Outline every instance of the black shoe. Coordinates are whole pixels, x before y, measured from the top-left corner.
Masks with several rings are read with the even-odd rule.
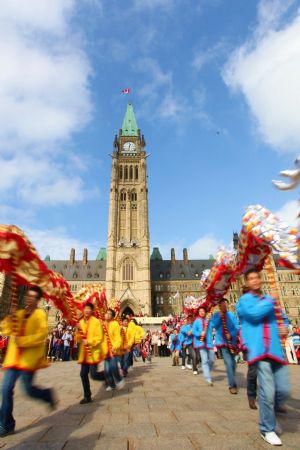
[[[92,401],[91,397],[87,398],[83,398],[80,402],[80,404],[85,404],[93,402]]]
[[[49,405],[51,410],[54,411],[57,407],[58,401],[56,397],[55,393],[53,389],[50,389],[51,393],[51,399]]]
[[[0,439],[1,437],[5,437],[7,436],[15,433],[15,427],[8,429],[7,429],[2,426],[0,426]]]

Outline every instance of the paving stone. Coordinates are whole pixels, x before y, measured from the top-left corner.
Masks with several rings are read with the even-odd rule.
[[[157,434],[154,425],[147,423],[142,424],[144,425],[139,424],[117,425],[113,423],[110,425],[104,425],[100,437],[104,438],[109,440],[115,437],[127,437],[125,438],[135,437],[140,438],[145,437],[156,438]]]
[[[190,433],[189,437],[194,446],[195,449],[209,449],[214,450],[218,449],[233,450],[248,450],[253,449],[253,442],[247,435],[241,437],[229,434],[225,437],[224,435],[212,435],[208,436],[201,433],[202,434]]]
[[[168,438],[161,437],[157,437],[155,440],[146,438],[144,439],[129,439],[129,445],[128,450],[160,450],[158,449],[165,450],[194,450],[195,448],[191,442],[187,437],[177,437],[172,439]]]
[[[128,450],[128,446],[129,446],[127,438],[118,438],[110,439],[100,438],[100,439],[95,445],[94,449],[97,450]]]

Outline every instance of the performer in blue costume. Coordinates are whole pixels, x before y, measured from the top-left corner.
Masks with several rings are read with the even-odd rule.
[[[272,296],[264,295],[261,290],[262,281],[258,271],[251,269],[245,275],[247,285],[250,291],[241,297],[236,307],[237,312],[241,323],[243,340],[247,349],[248,355],[248,364],[255,364],[256,366],[259,385],[259,426],[262,438],[271,445],[282,445],[281,440],[278,435],[282,432],[276,420],[276,411],[283,411],[283,405],[289,394],[290,388],[289,384],[287,363],[284,349],[282,347],[280,337],[280,333],[288,332],[288,321],[286,316],[282,313],[284,320],[284,325],[278,325],[275,312],[275,306],[276,292]]]
[[[234,350],[236,348],[238,331],[239,331],[239,326],[236,318],[234,314],[228,310],[228,301],[224,297],[219,304],[220,312],[215,313],[212,318],[212,326],[216,331],[215,341],[217,347],[221,349],[221,351],[226,369],[229,386],[229,390],[231,394],[237,394],[237,386],[235,374],[236,364]]]
[[[180,339],[182,346],[181,350],[182,356],[182,369],[192,369],[191,360],[192,362],[192,323],[191,325],[192,318],[193,317],[189,316],[184,319],[184,322],[180,329],[179,339]],[[186,362],[186,358],[187,360],[187,365]]]
[[[215,357],[213,348],[212,335],[212,329],[211,322],[206,316],[206,309],[203,307],[199,307],[199,315],[194,322],[192,327],[193,341],[193,350],[194,354],[199,352],[201,357],[201,362],[203,374],[206,381],[210,386],[214,386],[213,385],[210,372],[213,366]]]
[[[170,336],[171,346],[170,344],[170,349],[172,353],[173,366],[178,366],[179,364],[179,353],[181,349],[181,341],[178,334],[178,330],[176,329],[174,329],[172,334]]]

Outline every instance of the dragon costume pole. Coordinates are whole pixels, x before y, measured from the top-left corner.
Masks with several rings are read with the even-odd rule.
[[[227,336],[229,335],[227,327],[226,318],[226,312],[222,312],[220,308],[220,314],[222,322],[223,329],[228,342],[228,347],[231,354],[233,354],[235,353],[235,349],[231,341],[231,336],[229,339]]]
[[[16,334],[17,330],[17,326],[18,324],[16,310],[18,306],[18,287],[16,275],[16,264],[15,257],[12,257],[12,262],[11,267],[12,265],[11,276],[11,305],[10,307],[12,315],[12,327],[13,335]]]
[[[282,313],[282,309],[279,301],[276,297],[274,300],[275,310],[275,315],[278,327],[281,344],[284,349],[285,347],[286,333],[283,316]],[[265,265],[265,269],[267,273],[268,282],[272,291],[276,291],[277,289],[275,274],[272,265],[271,255],[269,255],[266,260]]]
[[[209,308],[206,318],[207,319],[205,324],[203,332],[203,336],[200,337],[200,342],[203,342],[206,337],[207,330],[212,316],[212,311],[213,307],[212,307],[210,308]]]

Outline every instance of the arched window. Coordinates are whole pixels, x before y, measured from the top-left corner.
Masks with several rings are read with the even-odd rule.
[[[127,180],[128,180],[128,166],[125,166],[124,173],[124,179]]]
[[[126,258],[123,263],[122,270],[122,277],[123,281],[133,281],[134,277],[134,267],[133,260],[130,258]]]
[[[119,171],[119,178],[122,179],[123,177],[123,167],[121,164]]]
[[[131,181],[133,178],[133,166],[130,166],[130,168],[129,173],[130,171],[129,177]]]
[[[137,201],[137,193],[134,191],[132,191],[131,196],[131,201]]]
[[[122,201],[126,201],[126,192],[125,191],[121,191],[120,196],[120,200]]]
[[[136,164],[135,169],[135,179],[138,180],[138,167]]]

